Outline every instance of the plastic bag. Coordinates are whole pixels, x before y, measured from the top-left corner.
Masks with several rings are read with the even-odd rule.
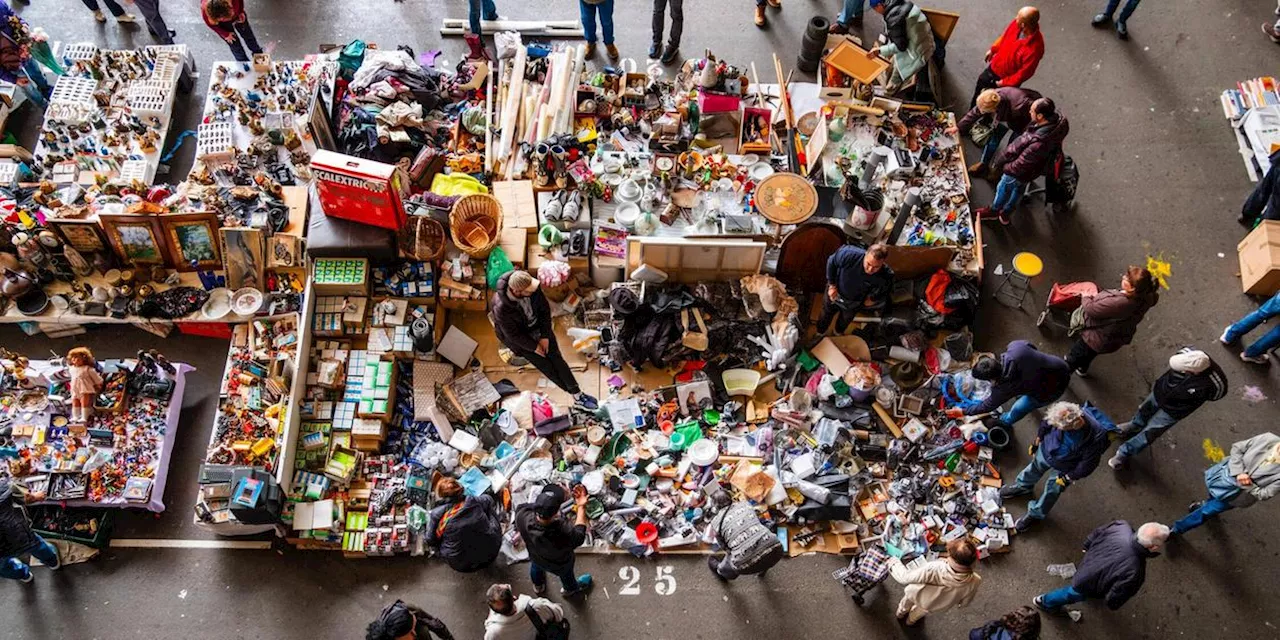
[[[487,283],[490,290],[496,290],[499,279],[505,274],[514,270],[514,265],[500,246],[495,246],[492,250],[487,259]]]
[[[498,59],[505,59],[514,58],[522,45],[520,33],[513,31],[505,31],[494,34],[495,49],[497,54]]]
[[[340,53],[338,58],[340,69],[340,76],[349,79],[353,77],[355,73],[363,63],[367,47],[365,42],[357,39],[345,46]]]

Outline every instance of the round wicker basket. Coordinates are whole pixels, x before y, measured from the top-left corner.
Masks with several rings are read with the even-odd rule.
[[[498,243],[503,221],[503,212],[500,202],[489,194],[472,194],[460,198],[454,205],[450,212],[450,225],[453,240],[460,250],[474,257],[486,257]]]

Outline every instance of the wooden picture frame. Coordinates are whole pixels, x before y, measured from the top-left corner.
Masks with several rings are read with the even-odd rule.
[[[296,236],[277,233],[267,239],[267,267],[273,269],[303,267],[305,258],[302,239]]]
[[[177,270],[186,272],[201,270],[222,270],[223,266],[222,240],[218,231],[221,225],[219,217],[213,212],[163,214],[159,218],[173,260],[172,265]]]
[[[262,230],[250,227],[224,227],[219,230],[222,243],[222,253],[226,276],[226,286],[234,291],[244,287],[251,287],[265,292],[265,236]]]
[[[98,221],[82,219],[64,219],[50,218],[45,222],[58,233],[66,243],[81,253],[98,253],[112,251],[111,243]]]
[[[113,249],[123,264],[136,265],[165,265],[169,263],[169,255],[164,232],[157,217],[150,215],[128,214],[104,214],[99,214],[99,221]]]

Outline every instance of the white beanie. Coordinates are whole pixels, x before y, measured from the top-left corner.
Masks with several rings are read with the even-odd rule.
[[[1170,357],[1169,365],[1172,370],[1182,373],[1187,373],[1196,374],[1202,372],[1208,368],[1211,362],[1209,356],[1202,351],[1198,350],[1185,349]]]

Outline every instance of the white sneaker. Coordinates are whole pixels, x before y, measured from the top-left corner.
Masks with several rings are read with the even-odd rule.
[[[95,20],[100,23],[105,23],[106,17],[104,13],[100,10],[94,10],[93,13]]]
[[[1219,339],[1220,343],[1227,345],[1231,344],[1233,342],[1228,339],[1228,335],[1230,331],[1230,325],[1223,330],[1223,331]]]
[[[119,23],[131,24],[136,22],[136,17],[130,13],[126,13],[116,17],[116,21]]]
[[[1108,465],[1114,470],[1118,470],[1123,469],[1126,465],[1126,459],[1118,453],[1108,460]]]
[[[1240,359],[1245,362],[1256,364],[1269,364],[1270,360],[1268,355],[1264,354],[1257,356],[1249,356],[1244,352],[1240,352]]]
[[[34,578],[34,574],[32,573],[28,570],[28,574],[26,578],[20,580],[20,582],[24,583],[28,583],[32,582]]]

